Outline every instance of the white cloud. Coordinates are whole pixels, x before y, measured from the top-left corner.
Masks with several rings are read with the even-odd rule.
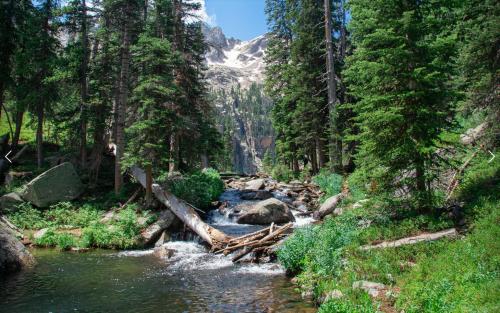
[[[202,21],[210,25],[211,26],[215,26],[217,25],[216,20],[216,15],[214,14],[210,15],[207,13],[205,0],[190,0],[195,3],[199,3],[201,6],[200,10],[196,13],[197,19]]]

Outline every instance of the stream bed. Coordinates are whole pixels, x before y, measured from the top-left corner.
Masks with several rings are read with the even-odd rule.
[[[232,264],[230,256],[208,254],[204,246],[195,241],[173,241],[165,244],[167,248],[176,251],[171,258],[166,259],[155,256],[152,249],[127,251],[97,250],[82,253],[70,252],[61,252],[55,249],[33,249],[32,251],[38,263],[35,268],[5,277],[0,277],[0,312],[139,312],[239,312],[243,313],[264,312],[302,312],[307,313],[317,311],[311,303],[304,302],[286,277],[283,268],[277,264]],[[235,224],[229,217],[215,211],[208,215],[209,222],[214,226],[232,235],[239,235],[257,230],[256,226]],[[229,190],[220,197],[232,206],[242,203],[236,192]]]

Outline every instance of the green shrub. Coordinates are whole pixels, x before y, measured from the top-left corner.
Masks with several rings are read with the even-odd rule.
[[[323,224],[312,227],[307,227],[297,230],[290,238],[286,240],[283,246],[278,252],[278,258],[281,264],[289,271],[293,273],[304,271],[308,271],[320,275],[336,275],[342,266],[342,256],[345,247],[352,243],[357,234],[357,223],[355,217],[348,213],[337,218],[327,218]]]
[[[313,177],[313,182],[316,183],[325,194],[322,198],[322,202],[323,201],[332,196],[336,195],[341,192],[342,188],[343,178],[340,174],[332,173],[326,170],[322,170],[320,173]]]
[[[295,179],[295,175],[291,169],[287,166],[279,162],[273,168],[271,172],[271,176],[275,179],[281,182],[290,182],[291,180]]]
[[[174,180],[169,183],[169,188],[175,195],[200,209],[208,209],[213,201],[217,200],[224,189],[224,184],[218,172],[213,169],[206,169],[200,172],[196,172],[181,179]]]
[[[29,203],[24,203],[19,205],[17,211],[8,214],[8,218],[13,224],[22,229],[39,229],[47,227],[51,225],[51,222],[45,219],[45,218],[41,211],[35,208]]]
[[[357,298],[355,304],[350,300],[344,298],[342,299],[337,299],[328,301],[321,305],[317,313],[374,313],[378,311],[373,308],[371,300],[369,296],[364,294]]]
[[[306,226],[296,230],[285,242],[282,247],[278,252],[278,257],[281,264],[291,273],[297,273],[305,270],[308,262],[308,255],[314,245],[319,227]]]
[[[73,235],[66,233],[58,233],[53,229],[48,229],[43,236],[34,241],[38,246],[47,246],[45,247],[55,246],[62,250],[68,250],[69,248],[77,246],[77,239]]]

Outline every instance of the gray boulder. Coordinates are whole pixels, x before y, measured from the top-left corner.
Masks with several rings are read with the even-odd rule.
[[[255,190],[257,191],[249,190],[242,190],[241,193],[240,198],[243,200],[264,200],[268,199],[272,197],[272,193],[270,191],[262,190]]]
[[[254,179],[254,180],[247,181],[245,185],[247,187],[244,189],[253,190],[259,190],[264,188],[265,187],[265,183],[264,179]]]
[[[262,201],[259,202],[251,208],[241,213],[236,222],[240,224],[244,224],[267,225],[273,223],[285,223],[296,220],[286,204],[274,198],[273,198]]]
[[[21,197],[17,193],[13,192],[11,192],[0,197],[0,212],[6,213],[15,211],[16,207],[24,202]]]
[[[43,173],[31,181],[26,185],[21,197],[25,200],[30,202],[37,207],[47,207],[58,202],[72,200],[80,196],[83,190],[83,186],[72,164],[67,162],[54,167]]]
[[[6,224],[0,221],[0,274],[4,273],[8,273],[17,271],[25,267],[31,266],[35,264],[35,260],[25,247],[20,240],[16,238],[15,232]]]

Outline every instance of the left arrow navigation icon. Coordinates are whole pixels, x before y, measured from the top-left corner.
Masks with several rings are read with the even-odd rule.
[[[6,159],[11,163],[13,162],[8,158],[8,155],[13,151],[9,151],[5,156]]]

